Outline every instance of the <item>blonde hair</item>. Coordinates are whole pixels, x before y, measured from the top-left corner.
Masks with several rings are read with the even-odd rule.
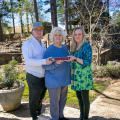
[[[86,40],[85,39],[85,32],[83,27],[77,27],[73,30],[72,39],[71,45],[70,49],[71,47],[71,52],[74,52],[80,49],[83,44]],[[77,30],[83,31],[82,32],[83,38],[81,43],[78,45],[77,44],[77,43],[74,38],[75,32]]]
[[[55,34],[59,34],[62,35],[63,39],[63,42],[66,38],[67,34],[67,32],[60,27],[54,27],[51,31],[50,35],[48,36],[50,36],[50,40],[53,41],[54,41],[54,36]]]

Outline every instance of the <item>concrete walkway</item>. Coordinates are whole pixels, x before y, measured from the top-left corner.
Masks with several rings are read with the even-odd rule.
[[[117,80],[107,88],[104,92],[105,95],[107,95],[107,97],[100,95],[91,105],[90,116],[90,120],[120,120],[120,80]],[[23,102],[21,106],[18,110],[11,112],[7,113],[3,112],[0,112],[0,120],[31,120],[29,113],[28,103]],[[79,110],[74,108],[66,107],[64,112],[66,117],[70,118],[70,120],[79,120]],[[42,115],[39,118],[39,120],[49,120],[50,116],[49,111],[49,104],[44,104],[43,107],[42,111]]]
[[[103,95],[98,96],[98,97],[91,105],[90,117],[94,118],[93,120],[95,119],[96,120],[99,118],[99,120],[120,120],[120,80],[118,80],[116,81],[107,88],[104,92],[105,95],[108,95],[106,96],[101,96]]]
[[[5,112],[0,112],[0,120],[32,120],[29,114],[29,110],[28,103],[24,103],[26,102],[22,103],[21,107],[17,110],[12,112],[7,113]],[[77,119],[73,119],[75,118],[79,118],[79,110],[74,108],[66,107],[65,108],[65,116],[71,118],[70,120],[79,120]],[[42,114],[39,118],[39,120],[49,120],[50,118],[49,108],[49,104],[45,104],[43,105]]]

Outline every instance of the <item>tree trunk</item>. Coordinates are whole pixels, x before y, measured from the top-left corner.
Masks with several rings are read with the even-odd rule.
[[[3,41],[4,41],[3,31],[2,26],[2,21],[0,17],[0,42]]]
[[[64,4],[65,14],[65,28],[68,34],[68,0],[64,0]]]
[[[12,16],[13,24],[13,33],[15,34],[16,33],[15,30],[15,25],[14,18],[14,14],[12,12]]]
[[[90,23],[89,30],[89,39],[91,46],[92,44],[92,27],[91,18],[92,20],[91,15],[89,21],[90,21],[89,25]]]
[[[22,18],[22,13],[20,13],[20,18],[21,30],[21,34],[25,33],[24,32],[24,26]]]
[[[18,0],[19,4],[19,9],[20,7],[19,14],[20,20],[21,30],[21,34],[25,33],[24,32],[24,26],[22,18],[23,14],[22,16],[22,10],[23,2],[22,2],[19,0]]]
[[[13,33],[15,34],[15,25],[14,18],[14,14],[12,10],[12,16],[13,29]],[[14,1],[10,0],[11,8],[12,9],[13,7],[13,2]]]
[[[36,21],[39,21],[39,17],[38,12],[37,4],[36,0],[33,0],[34,4],[35,17]]]
[[[97,47],[97,65],[99,65],[100,67],[101,63],[101,48]]]
[[[56,0],[50,0],[51,12],[51,17],[52,27],[57,27],[58,26],[57,17],[57,11]]]
[[[26,11],[26,15],[27,27],[27,31],[29,34],[30,29],[29,28],[29,22],[28,13]]]
[[[33,14],[30,14],[31,18],[31,19],[32,25],[34,21],[33,17]]]

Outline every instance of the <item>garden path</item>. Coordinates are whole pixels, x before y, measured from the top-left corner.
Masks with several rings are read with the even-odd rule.
[[[120,120],[120,80],[116,80],[102,93],[108,96],[106,96],[102,95],[98,96],[96,100],[92,103],[91,104],[90,116],[90,120]],[[0,112],[0,120],[31,120],[31,118],[29,114],[29,111],[28,102],[22,102],[22,103],[21,107],[17,110],[12,112],[4,113],[6,112]],[[79,120],[79,110],[74,108],[69,107],[65,107],[65,117],[71,118],[69,119],[71,120]],[[43,115],[39,116],[39,120],[49,120],[49,115],[50,117],[49,110],[49,104],[43,104],[42,114]]]

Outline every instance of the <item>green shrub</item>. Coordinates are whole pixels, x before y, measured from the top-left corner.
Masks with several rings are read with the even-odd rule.
[[[94,77],[98,77],[102,78],[105,77],[109,77],[109,73],[106,67],[107,66],[97,66],[97,67],[93,69],[93,71]]]
[[[116,62],[117,63],[113,62],[108,63],[106,66],[95,66],[93,69],[94,78],[95,77],[101,77],[99,78],[107,77],[116,78],[120,78],[120,63]]]
[[[2,80],[2,75],[0,75],[0,83]]]
[[[18,74],[18,80],[22,80],[22,81],[26,80],[26,76],[25,72],[22,72]]]
[[[107,65],[107,71],[108,71],[111,78],[120,78],[120,65]]]
[[[16,84],[18,84],[17,79],[18,81],[18,73],[19,73],[16,66],[17,65],[17,61],[15,60],[10,61],[8,64],[2,66],[1,75],[0,80],[1,78],[0,83],[2,88],[4,88],[11,89],[9,88],[13,87],[13,86],[16,81]]]

